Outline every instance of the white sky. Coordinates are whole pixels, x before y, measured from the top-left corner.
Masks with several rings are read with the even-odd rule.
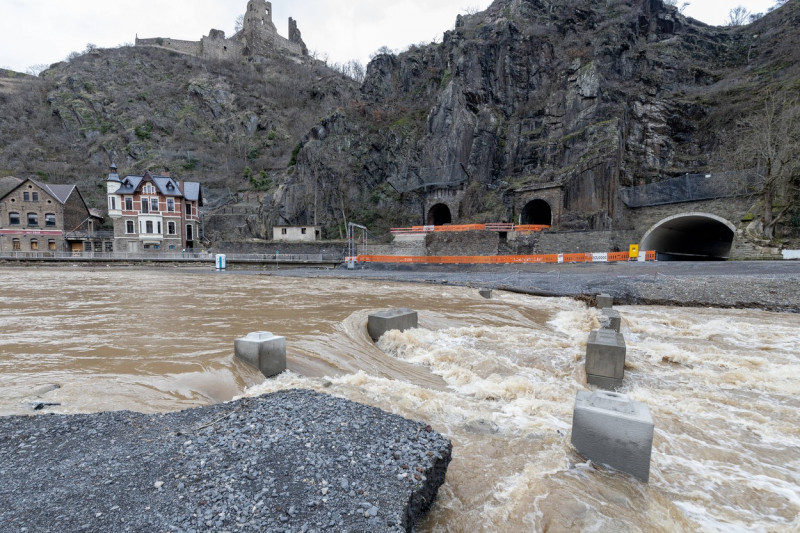
[[[55,63],[64,59],[71,51],[83,52],[88,42],[104,48],[133,42],[135,37],[168,37],[176,39],[198,40],[212,28],[221,29],[231,36],[236,17],[245,11],[248,0],[0,0],[0,67],[23,72],[31,65]],[[366,65],[370,55],[383,45],[398,51],[412,44],[440,41],[444,31],[453,28],[457,14],[486,8],[492,0],[394,0],[390,2],[375,0],[273,0],[273,20],[281,35],[287,36],[289,15],[294,18],[310,51],[332,62],[344,62],[356,58]],[[683,13],[709,24],[723,24],[731,8],[741,5],[752,12],[765,12],[775,0],[690,0]]]

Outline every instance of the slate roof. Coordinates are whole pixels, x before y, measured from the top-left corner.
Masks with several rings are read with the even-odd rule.
[[[69,198],[76,189],[76,185],[67,185],[45,184],[30,178],[26,180],[22,180],[18,183],[6,191],[0,198],[1,199],[7,196],[21,185],[27,181],[29,181],[37,186],[47,193],[63,205]],[[14,183],[7,180],[6,183]]]
[[[121,187],[113,194],[122,195],[133,195],[141,186],[146,176],[152,181],[161,195],[169,197],[181,197],[191,201],[197,201],[202,204],[201,184],[197,182],[183,182],[183,190],[181,192],[180,183],[172,177],[164,176],[154,176],[147,174],[144,176],[127,176],[121,180]]]
[[[38,186],[47,192],[61,203],[62,205],[66,203],[72,193],[76,189],[76,185],[63,185],[47,184],[31,179],[30,181]]]

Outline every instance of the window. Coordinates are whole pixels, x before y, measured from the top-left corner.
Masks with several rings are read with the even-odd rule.
[[[187,241],[192,241],[193,239],[193,226],[191,225],[187,225],[186,230],[187,237]]]
[[[301,228],[301,234],[304,235],[307,233],[307,228]]]
[[[168,235],[175,235],[176,233],[176,226],[175,222],[168,222],[167,228],[168,232]]]
[[[102,250],[102,242],[97,241],[95,242],[94,243],[94,251],[97,252],[101,252]]]
[[[156,190],[154,185],[152,184],[147,184],[143,186],[143,190],[142,190],[144,194],[155,194]]]
[[[170,199],[172,198],[168,199],[167,200],[167,211],[170,212],[174,212],[175,208],[175,204],[174,199]]]
[[[126,197],[125,200],[125,210],[130,211],[134,210],[133,209],[133,198],[131,197]]]
[[[161,221],[158,221],[157,224],[157,228],[156,233],[158,234],[162,234],[162,226]]]
[[[152,198],[151,201],[151,211],[154,212],[158,212],[159,210],[159,202],[157,198]]]
[[[30,243],[30,246],[31,250],[38,250],[38,240],[34,239],[32,239]]]
[[[45,226],[56,226],[56,215],[52,213],[49,213],[45,214]]]
[[[104,243],[105,247],[105,251],[108,252],[113,252],[113,243],[111,242],[106,242]]]
[[[112,210],[116,210],[116,197],[109,197],[109,209]]]
[[[55,251],[56,249],[56,244],[55,240],[52,240],[52,239],[48,241],[48,249],[51,251]]]
[[[134,222],[130,220],[129,220],[127,221],[126,222],[126,234],[131,234],[135,233]]]
[[[21,244],[19,239],[12,239],[12,246],[13,250],[20,250],[21,248]]]
[[[37,202],[38,202],[39,198],[38,196],[38,192],[33,192],[32,195],[32,201]]]
[[[144,198],[142,199],[141,200],[141,212],[144,213],[149,213],[149,200],[145,198]]]
[[[28,226],[38,226],[38,214],[36,213],[28,213],[27,217],[28,221]]]
[[[187,217],[190,217],[192,214],[192,204],[187,202],[185,205],[185,212]]]
[[[12,225],[19,225],[20,223],[20,216],[18,212],[10,212],[9,215],[9,224]]]
[[[26,191],[27,192],[23,192],[23,201],[27,202],[30,201],[30,193]]]
[[[90,242],[84,242],[84,251],[89,252],[93,251],[92,250],[92,247]]]
[[[284,235],[288,234],[287,233],[287,228],[282,228],[281,230],[281,234]]]
[[[145,224],[145,233],[150,234],[154,233],[153,232],[153,222],[151,221],[146,221]]]

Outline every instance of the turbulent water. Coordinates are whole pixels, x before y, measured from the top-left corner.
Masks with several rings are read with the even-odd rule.
[[[453,441],[453,456],[443,488],[421,531],[797,531],[800,527],[800,350],[800,316],[757,311],[621,306],[627,350],[625,393],[649,406],[655,425],[649,485],[581,459],[569,443],[575,392],[586,388],[582,358],[589,331],[599,326],[597,311],[571,299],[548,299],[495,292],[493,300],[482,299],[475,289],[341,280],[286,279],[261,275],[194,273],[174,269],[0,269],[0,414],[26,414],[39,405],[46,412],[70,413],[125,409],[147,412],[174,410],[288,388],[308,388],[366,403],[428,423]],[[258,372],[233,358],[233,339],[264,329],[286,337],[289,372],[265,383]],[[385,334],[376,346],[366,334],[366,318],[372,311],[408,306],[419,312],[420,329]]]

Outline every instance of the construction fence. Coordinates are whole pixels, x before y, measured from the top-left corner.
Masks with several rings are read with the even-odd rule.
[[[636,261],[656,261],[656,251],[643,251],[633,258],[629,252],[584,253],[562,254],[523,255],[499,256],[395,256],[359,255],[353,258],[346,258],[347,261],[354,260],[355,262],[372,263],[431,264],[503,264],[568,263],[586,263]]]

